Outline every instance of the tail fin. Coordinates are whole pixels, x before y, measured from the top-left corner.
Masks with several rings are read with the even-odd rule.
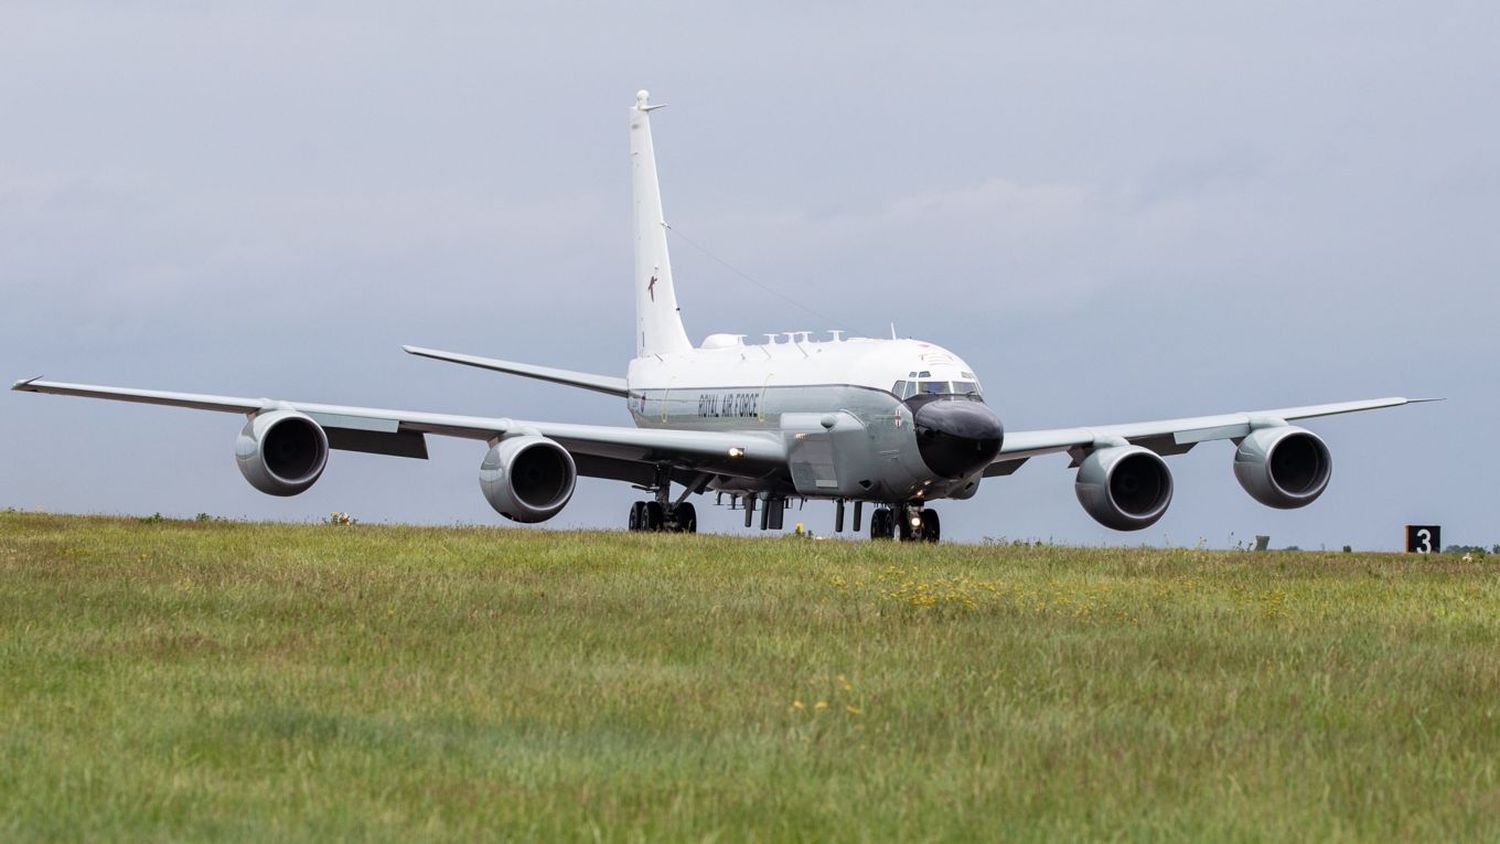
[[[649,93],[643,90],[638,92],[630,113],[630,149],[632,165],[635,241],[635,280],[637,356],[686,351],[692,348],[682,324],[676,299],[666,237],[666,225],[663,212],[648,113],[663,106],[648,104]]]

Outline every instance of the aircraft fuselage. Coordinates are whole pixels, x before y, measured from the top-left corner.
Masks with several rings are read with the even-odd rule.
[[[727,473],[714,481],[713,488],[800,496],[889,502],[972,495],[980,474],[1001,446],[1000,421],[979,396],[979,382],[969,365],[947,350],[922,341],[857,338],[814,341],[800,332],[779,342],[748,345],[729,335],[715,335],[703,347],[684,352],[645,356],[632,361],[627,378],[629,410],[638,427],[744,432],[748,435],[785,438],[790,456],[789,471],[759,478]]]

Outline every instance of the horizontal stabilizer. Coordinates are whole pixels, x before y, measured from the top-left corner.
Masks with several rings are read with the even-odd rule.
[[[481,357],[417,347],[408,345],[402,347],[404,351],[414,355],[486,369],[577,387],[620,397],[628,397],[628,391],[625,379],[621,378]]]

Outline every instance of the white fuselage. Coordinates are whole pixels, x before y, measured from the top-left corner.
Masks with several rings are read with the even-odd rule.
[[[888,340],[855,337],[836,340],[784,340],[775,343],[704,346],[684,352],[650,355],[631,360],[626,379],[630,390],[638,390],[790,387],[847,384],[891,392],[900,381],[977,382],[971,368],[955,354],[933,344],[912,339]]]
[[[977,388],[977,379],[968,365],[953,353],[925,341],[858,338],[813,341],[800,334],[774,343],[748,345],[729,335],[714,335],[704,346],[684,352],[647,355],[632,360],[627,375],[630,411],[638,427],[753,432],[786,437],[793,453],[790,494],[818,497],[894,500],[971,493],[978,477],[944,478],[933,473],[915,449],[913,411],[904,400],[922,390],[949,394]],[[738,488],[765,489],[768,479],[743,479]],[[736,488],[736,483],[725,481],[721,488]],[[807,452],[805,460],[797,460],[796,452]]]

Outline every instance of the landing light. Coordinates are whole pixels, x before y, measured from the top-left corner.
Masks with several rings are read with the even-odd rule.
[[[746,453],[743,447],[730,447],[727,453],[730,458],[737,458],[741,457]]]
[[[921,520],[920,516],[913,516],[910,520],[912,528],[919,528],[921,525]]]

